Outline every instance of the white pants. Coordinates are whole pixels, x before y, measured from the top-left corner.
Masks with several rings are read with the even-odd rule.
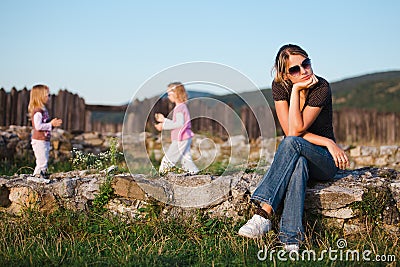
[[[31,142],[34,153],[36,160],[36,166],[33,175],[40,174],[41,171],[45,172],[47,171],[49,155],[50,147],[50,142],[48,141],[32,139],[32,142]]]
[[[191,155],[190,150],[192,140],[190,137],[189,139],[180,141],[173,141],[162,159],[161,164],[159,170],[160,173],[164,173],[166,172],[177,163],[180,162],[184,170],[194,174],[199,172],[198,168],[197,168],[192,159]]]

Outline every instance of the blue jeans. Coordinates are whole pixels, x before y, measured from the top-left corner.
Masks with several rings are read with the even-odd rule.
[[[282,243],[289,244],[297,244],[304,239],[304,229],[302,221],[307,182],[309,178],[317,180],[329,180],[333,178],[338,170],[331,155],[326,147],[318,146],[311,143],[300,137],[288,136],[282,141],[277,150],[270,168],[258,185],[251,198],[252,201],[259,204],[264,203],[270,205],[275,212],[284,198],[283,210],[280,222],[280,231],[279,238]]]

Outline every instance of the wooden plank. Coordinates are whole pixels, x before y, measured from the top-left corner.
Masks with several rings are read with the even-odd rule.
[[[18,102],[18,92],[16,88],[14,87],[13,87],[10,93],[11,98],[11,102],[10,111],[11,112],[10,117],[10,124],[13,125],[17,125],[17,119],[16,119],[20,111],[17,104]]]
[[[5,88],[1,88],[0,91],[0,126],[5,126],[6,116],[7,111],[6,108],[7,94],[4,89]]]
[[[125,112],[127,108],[128,105],[115,106],[103,105],[91,105],[87,104],[86,106],[86,110],[91,111],[95,111],[112,112]]]

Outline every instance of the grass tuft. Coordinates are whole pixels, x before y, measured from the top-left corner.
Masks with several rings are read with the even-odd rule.
[[[280,249],[276,232],[270,232],[264,238],[255,240],[243,238],[237,235],[237,231],[244,221],[235,222],[227,218],[213,218],[205,211],[199,210],[191,216],[169,217],[162,214],[156,204],[152,204],[148,210],[149,216],[127,223],[116,217],[91,211],[86,213],[61,210],[46,215],[33,210],[26,210],[19,218],[0,212],[0,266],[258,266],[262,265],[291,266],[380,266],[385,266],[397,263],[392,261],[382,262],[351,261],[347,262],[337,260],[333,261],[326,257],[319,261],[281,261],[275,252],[274,257],[261,260],[256,255],[262,255],[266,248],[270,251]],[[371,250],[373,255],[392,255],[398,259],[400,253],[397,248],[400,237],[388,234],[383,230],[375,227],[374,230],[365,235],[346,237],[347,248],[360,251]],[[307,225],[307,238],[302,250],[311,249],[319,253],[330,248],[336,249],[336,243],[341,237],[336,228],[320,231],[317,225]]]

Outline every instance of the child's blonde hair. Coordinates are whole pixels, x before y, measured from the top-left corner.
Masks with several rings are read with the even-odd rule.
[[[186,102],[188,98],[187,93],[185,89],[185,88],[181,82],[173,82],[169,84],[168,85],[168,91],[172,91],[175,93],[175,97],[176,97],[178,101],[182,102]]]
[[[32,117],[34,109],[39,108],[43,109],[46,103],[46,97],[48,96],[49,92],[49,87],[45,85],[40,84],[33,86],[31,91],[30,94],[30,101],[28,107],[28,112]]]

